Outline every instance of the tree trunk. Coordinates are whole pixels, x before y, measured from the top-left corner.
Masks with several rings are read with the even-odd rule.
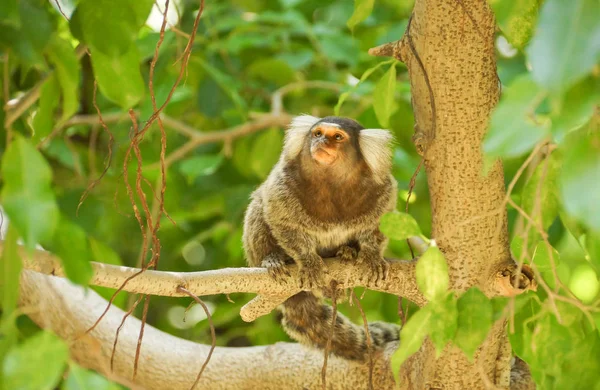
[[[492,110],[498,100],[499,90],[494,47],[495,18],[486,0],[417,0],[410,23],[396,53],[406,63],[410,75],[415,122],[415,145],[424,159],[430,192],[432,212],[432,236],[444,254],[448,263],[451,289],[460,293],[476,285],[489,296],[494,296],[494,281],[497,273],[511,263],[504,198],[505,192],[502,166],[498,160],[491,168],[487,176],[483,177],[483,159],[481,145]],[[505,323],[497,323],[490,332],[487,339],[477,352],[472,364],[457,347],[447,347],[441,357],[436,360],[433,344],[427,340],[421,350],[404,364],[401,372],[402,386],[411,389],[467,389],[484,388],[491,383],[507,388],[510,381],[510,348],[505,332]]]

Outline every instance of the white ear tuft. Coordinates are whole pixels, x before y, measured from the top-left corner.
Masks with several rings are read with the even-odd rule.
[[[286,159],[289,160],[296,158],[301,151],[307,134],[310,130],[321,118],[308,115],[301,115],[293,118],[285,136],[283,153]]]
[[[366,162],[373,172],[377,180],[382,179],[389,173],[392,162],[392,149],[391,145],[393,140],[393,136],[388,130],[380,129],[364,129],[359,132],[359,145]]]

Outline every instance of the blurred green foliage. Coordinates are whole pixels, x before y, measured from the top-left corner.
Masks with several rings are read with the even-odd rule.
[[[90,278],[89,260],[133,266],[139,265],[142,236],[123,183],[123,160],[132,135],[127,109],[136,109],[142,125],[153,112],[148,86],[151,63],[163,17],[153,1],[79,0],[3,0],[0,4],[0,48],[2,52],[2,105],[11,107],[33,89],[39,90],[39,99],[6,127],[0,138],[2,165],[0,202],[15,225],[6,245],[14,244],[18,233],[29,248],[39,242],[60,256],[71,280],[84,283]],[[516,354],[530,364],[539,388],[593,388],[600,365],[598,298],[600,263],[600,147],[598,109],[600,86],[598,74],[600,11],[597,0],[545,0],[489,0],[498,20],[498,72],[504,91],[483,146],[488,158],[505,158],[505,176],[508,185],[532,148],[543,139],[551,139],[557,149],[532,172],[517,182],[510,199],[543,225],[548,237],[533,228],[523,234],[527,221],[512,205],[508,207],[514,257],[536,265],[546,284],[559,295],[572,299],[559,282],[596,311],[549,297],[544,287],[513,301],[510,341]],[[397,139],[393,172],[399,184],[398,210],[404,210],[410,179],[420,160],[410,140],[414,128],[408,74],[404,65],[368,56],[367,49],[402,37],[414,1],[381,0],[331,1],[306,0],[229,0],[207,3],[199,25],[188,66],[164,113],[204,133],[231,128],[271,111],[272,97],[279,88],[293,86],[283,99],[284,109],[291,114],[340,115],[352,117],[367,127],[390,127]],[[245,265],[241,245],[242,218],[252,190],[265,178],[280,154],[283,128],[272,127],[225,143],[202,144],[168,167],[165,209],[175,224],[165,217],[161,222],[161,270],[187,272]],[[411,305],[411,317],[403,333],[405,342],[393,361],[397,364],[418,349],[427,333],[439,349],[451,340],[471,356],[506,303],[487,299],[474,289],[455,299],[421,277],[421,284],[432,291],[435,301],[419,312]],[[31,373],[14,367],[29,354],[52,355],[55,364],[45,366],[34,388],[54,388],[68,362],[63,345],[14,309],[19,261],[15,251],[6,249],[2,259],[2,314],[0,348],[4,384],[15,384]],[[239,308],[251,298],[251,294],[235,294],[232,303],[222,296],[205,297],[216,325],[218,346],[262,345],[287,340],[274,313],[247,324],[240,319]],[[163,104],[179,74],[182,55],[198,11],[198,1],[173,1],[153,80],[158,107]],[[392,214],[382,226],[392,238],[387,255],[410,259],[405,232],[429,236],[431,217],[425,174],[420,173],[410,200],[410,218]],[[211,339],[202,312],[190,310],[184,323],[183,314],[191,300],[153,296],[147,322],[168,333],[205,343]],[[153,201],[152,187],[159,177],[160,131],[155,123],[141,144],[146,197]],[[397,297],[366,291],[362,304],[369,319],[398,322]],[[67,390],[83,383],[96,388],[113,388],[111,384],[71,363],[62,386]],[[87,186],[103,172],[110,136],[96,123],[96,104],[114,137],[112,165],[78,210],[79,201]],[[169,155],[189,141],[182,132],[166,125]],[[341,311],[360,323],[358,308],[341,305]],[[444,266],[435,266],[436,280],[448,280]],[[121,292],[114,303],[125,308],[129,297]],[[303,88],[315,80],[328,82],[328,87]],[[0,111],[3,124],[14,110]],[[93,288],[108,299],[112,290]],[[7,146],[5,133],[10,128],[13,140]],[[91,56],[79,48],[84,43]],[[135,172],[135,160],[127,168]],[[81,123],[76,118],[94,118]]]

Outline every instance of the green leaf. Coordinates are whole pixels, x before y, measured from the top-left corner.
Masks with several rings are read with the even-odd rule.
[[[83,285],[87,284],[93,275],[93,271],[90,262],[93,256],[88,242],[86,232],[81,228],[64,217],[61,217],[60,221],[52,242],[48,242],[47,246],[60,258],[66,274],[69,279],[75,283]]]
[[[595,266],[596,270],[600,270],[600,233],[590,232],[586,234],[585,243],[586,250],[590,258],[590,262]]]
[[[418,260],[416,266],[416,278],[419,289],[429,301],[439,300],[445,296],[449,286],[448,267],[444,256],[437,246],[430,246]]]
[[[394,377],[397,384],[399,379],[399,371],[401,366],[408,358],[419,350],[426,335],[428,334],[431,324],[432,313],[429,307],[425,306],[413,315],[406,323],[402,329],[400,334],[400,338],[402,341],[397,349],[392,356],[391,361],[391,365]]]
[[[531,340],[531,334],[535,323],[532,319],[541,309],[539,304],[533,297],[535,296],[531,293],[518,295],[515,299],[514,318],[509,320],[514,321],[513,326],[508,329],[514,328],[514,333],[510,330],[508,334],[511,345],[516,355],[529,362],[531,354],[530,348]]]
[[[359,82],[351,89],[341,94],[335,107],[334,112],[336,116],[339,116],[340,114],[341,107],[347,98],[357,89],[360,84],[370,77],[371,74],[381,67],[390,64],[395,63],[396,60],[392,59],[392,60],[385,61],[377,63],[375,66],[366,70],[361,77]]]
[[[208,155],[201,155],[192,157],[182,161],[179,167],[180,172],[187,178],[188,184],[192,185],[196,178],[213,174],[221,166],[224,159],[223,154],[212,154]]]
[[[20,27],[20,22],[18,4],[18,0],[4,0],[0,2],[0,13],[3,17],[3,22],[11,25],[14,27]]]
[[[139,17],[136,13],[133,6],[135,2],[114,0],[85,0],[80,2],[77,8],[79,26],[76,28],[81,30],[85,42],[92,50],[92,52],[100,52],[107,57],[119,57],[130,51],[132,43],[136,37],[139,29],[138,22]]]
[[[17,136],[10,144],[3,157],[1,166],[4,185],[1,194],[2,204],[9,218],[21,235],[27,248],[33,249],[36,243],[50,239],[54,232],[58,220],[59,212],[51,186],[52,172],[44,157],[24,138]]]
[[[95,76],[100,90],[106,98],[118,104],[124,109],[128,109],[135,106],[142,98],[145,92],[145,84],[140,72],[139,63],[139,56],[137,48],[133,45],[121,56],[109,57],[98,51],[93,51],[91,58]]]
[[[246,118],[246,103],[238,92],[241,87],[238,80],[220,70],[219,68],[213,66],[199,57],[192,57],[192,60],[200,65],[229,97],[236,107],[238,112],[242,118]]]
[[[536,23],[538,12],[538,0],[488,0],[496,16],[496,20],[505,36],[511,45],[519,49],[523,49],[530,39],[532,35]]]
[[[251,165],[247,162],[251,161],[252,155],[252,137],[242,137],[235,140],[233,150],[232,162],[236,169],[243,175],[248,178],[254,178],[255,176]]]
[[[69,374],[61,386],[61,390],[86,390],[90,389],[97,390],[118,390],[121,388],[116,384],[111,382],[104,377],[91,370],[87,370],[73,363],[69,364]]]
[[[439,355],[448,342],[454,339],[457,328],[457,320],[458,316],[457,305],[457,301],[453,293],[448,293],[444,298],[429,303],[431,314],[431,319],[429,329],[429,334],[432,341],[436,348],[436,353]]]
[[[78,111],[79,105],[79,99],[78,95],[80,75],[81,70],[80,65],[73,48],[68,42],[55,36],[50,42],[46,51],[46,54],[50,62],[55,67],[56,76],[61,87],[63,105],[61,119],[65,120],[69,118]]]
[[[600,3],[596,0],[546,0],[542,7],[536,32],[527,50],[528,57],[532,67],[532,77],[541,86],[551,91],[558,92],[565,90],[590,72],[600,59],[600,24],[597,19],[600,14]]]
[[[355,26],[365,20],[372,12],[375,0],[355,0],[354,5],[354,11],[350,19],[348,20],[347,25],[350,30],[353,30]]]
[[[297,79],[296,74],[292,68],[284,61],[276,58],[263,58],[255,61],[247,68],[248,75],[264,81],[271,82],[277,86],[281,86],[288,84]]]
[[[19,237],[16,229],[10,224],[7,231],[6,237],[1,237],[3,240],[3,247],[1,261],[2,272],[0,274],[0,290],[2,306],[2,320],[4,321],[11,316],[16,307],[19,294],[19,286],[20,274],[22,267],[22,263],[18,251],[18,246],[17,242]],[[6,223],[6,221],[1,222]]]
[[[9,49],[15,53],[15,57],[20,59],[24,64],[25,68],[35,67],[39,69],[46,70],[47,66],[41,53],[35,48],[30,40],[26,39],[23,32],[19,28],[5,24],[0,23],[0,48],[4,50]]]
[[[60,93],[60,86],[55,75],[50,75],[41,88],[39,104],[38,109],[33,119],[32,125],[33,129],[33,136],[31,140],[32,143],[37,144],[43,139],[51,133],[55,123],[54,113],[59,103]]]
[[[458,309],[457,330],[454,340],[454,344],[462,350],[470,360],[472,360],[476,350],[485,339],[493,322],[493,307],[491,301],[477,288],[473,287],[466,292],[458,299],[457,308]]]
[[[53,390],[60,380],[68,358],[68,348],[65,342],[53,334],[47,331],[42,331],[29,338],[23,343],[13,348],[7,355],[3,363],[4,383],[6,389],[35,390]]]
[[[561,368],[562,363],[573,346],[574,341],[571,334],[568,329],[558,323],[555,316],[549,314],[538,320],[532,333],[530,346],[532,354],[535,358],[534,363],[535,367],[545,372],[560,376]]]
[[[421,231],[415,219],[410,215],[405,213],[394,211],[383,215],[380,220],[380,231],[389,238],[395,240],[402,240],[421,235]]]
[[[581,320],[583,313],[582,311],[572,304],[567,302],[556,300],[555,303],[557,309],[559,313],[562,326],[569,327],[573,325],[577,322]]]
[[[265,179],[268,175],[275,164],[278,160],[282,150],[283,136],[282,132],[278,129],[273,128],[259,134],[254,141],[252,147],[250,164],[254,173],[261,179]]]
[[[559,253],[555,248],[551,247],[551,255],[546,242],[540,241],[535,248],[532,259],[532,263],[536,265],[538,270],[541,272],[549,271],[557,267],[560,263],[560,257]],[[554,267],[551,265],[554,264]]]
[[[565,136],[568,132],[585,124],[591,117],[595,108],[600,102],[600,79],[596,78],[588,77],[577,84],[570,89],[561,97],[560,108],[551,114],[551,129],[554,139],[558,142],[562,142]]]
[[[537,223],[542,221],[542,227],[546,230],[558,215],[559,206],[558,191],[558,179],[560,172],[561,159],[558,153],[552,153],[548,158],[539,164],[525,186],[522,192],[521,205],[523,210]]]
[[[520,156],[530,150],[548,134],[547,126],[533,122],[532,117],[541,93],[534,81],[526,74],[514,80],[506,89],[499,103],[493,111],[489,129],[485,137],[483,145],[484,152],[490,157],[508,158]]]
[[[394,108],[394,96],[396,88],[396,74],[395,63],[390,66],[390,68],[377,83],[373,92],[373,107],[379,123],[384,127],[389,127],[389,120]]]
[[[565,141],[564,151],[565,155],[560,177],[561,194],[566,211],[596,232],[600,232],[600,131],[589,132],[583,129],[570,135]]]
[[[25,38],[30,42],[37,52],[41,54],[46,47],[52,35],[54,28],[49,13],[45,8],[42,2],[30,0],[19,0],[19,10],[21,21],[21,32]]]

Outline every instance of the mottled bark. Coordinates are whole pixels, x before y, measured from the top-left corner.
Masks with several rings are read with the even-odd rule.
[[[502,167],[499,161],[493,164],[487,176],[483,176],[483,158],[481,146],[492,110],[498,100],[499,90],[494,47],[495,22],[493,13],[486,0],[417,0],[406,34],[396,47],[395,54],[405,62],[409,70],[415,119],[415,145],[424,159],[429,187],[432,211],[432,235],[447,258],[452,291],[462,292],[476,285],[489,296],[496,295],[495,284],[497,273],[511,263],[504,198],[505,190]],[[506,389],[510,383],[510,349],[505,330],[505,322],[494,324],[487,338],[478,351],[472,364],[457,347],[447,347],[441,357],[436,360],[433,345],[429,340],[402,368],[403,387],[413,389],[479,389],[493,385]]]

